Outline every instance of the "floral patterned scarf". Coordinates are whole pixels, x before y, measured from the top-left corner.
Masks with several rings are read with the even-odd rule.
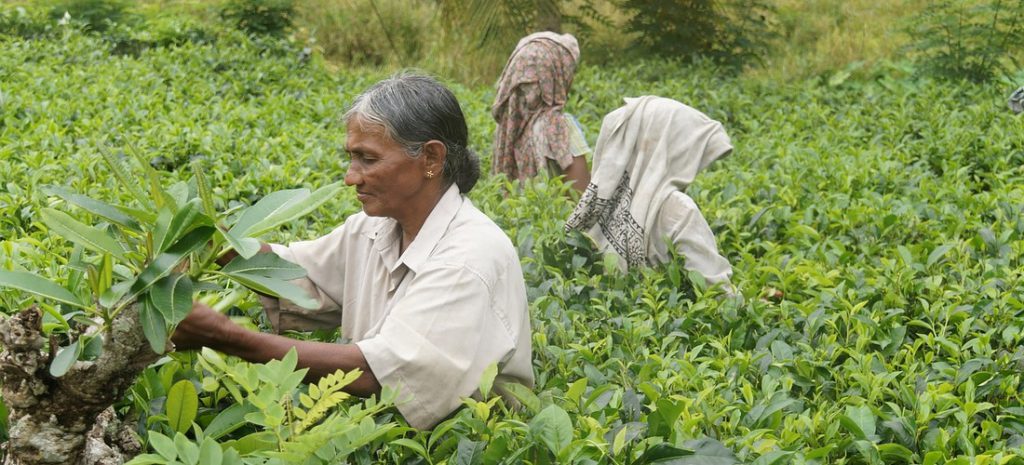
[[[505,173],[509,178],[520,180],[534,176],[547,159],[556,160],[569,151],[569,131],[573,129],[568,127],[562,112],[574,77],[579,54],[578,43],[572,35],[543,32],[533,34],[521,39],[508,61],[498,82],[497,94],[491,110],[497,124],[494,140],[493,173]]]

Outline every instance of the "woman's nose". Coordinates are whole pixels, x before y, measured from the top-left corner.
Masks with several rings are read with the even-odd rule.
[[[351,186],[360,184],[362,180],[360,175],[354,167],[350,164],[345,174],[344,179],[345,184]]]

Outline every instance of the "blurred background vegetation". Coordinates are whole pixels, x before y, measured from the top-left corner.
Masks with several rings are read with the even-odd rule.
[[[467,85],[492,84],[519,38],[537,30],[557,30],[573,33],[580,39],[582,51],[581,67],[626,66],[646,57],[710,64],[723,72],[772,81],[871,76],[875,66],[885,63],[886,68],[980,82],[1020,73],[1024,51],[1024,0],[452,0],[5,0],[6,5],[43,7],[54,20],[67,16],[102,34],[114,25],[129,26],[170,12],[193,19],[196,24],[176,24],[202,35],[203,26],[232,25],[253,34],[279,36],[295,42],[332,67],[373,67],[385,72],[414,66]],[[18,27],[10,9],[0,20],[0,29]]]

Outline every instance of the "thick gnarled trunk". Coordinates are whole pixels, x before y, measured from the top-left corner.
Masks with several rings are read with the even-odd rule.
[[[53,355],[43,350],[45,343],[41,329],[42,313],[36,308],[30,308],[0,322],[0,342],[4,346],[0,358],[0,381],[4,400],[9,410],[9,438],[3,465],[56,464],[115,464],[121,462],[121,457],[135,455],[139,450],[131,450],[134,440],[122,430],[110,406],[122,396],[145,367],[157,359],[143,335],[136,310],[130,307],[116,317],[109,332],[105,334],[102,355],[94,361],[77,361],[63,377],[55,378],[48,374]]]

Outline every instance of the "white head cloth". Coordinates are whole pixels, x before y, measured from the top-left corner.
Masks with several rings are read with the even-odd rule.
[[[628,267],[645,265],[653,251],[650,235],[663,203],[674,191],[684,191],[694,180],[697,174],[717,159],[731,152],[732,144],[722,125],[701,112],[675,100],[653,96],[645,96],[637,98],[625,98],[625,105],[610,113],[604,119],[594,152],[591,182],[566,224],[566,229],[578,229],[587,233],[601,250],[613,250],[624,259]]]

